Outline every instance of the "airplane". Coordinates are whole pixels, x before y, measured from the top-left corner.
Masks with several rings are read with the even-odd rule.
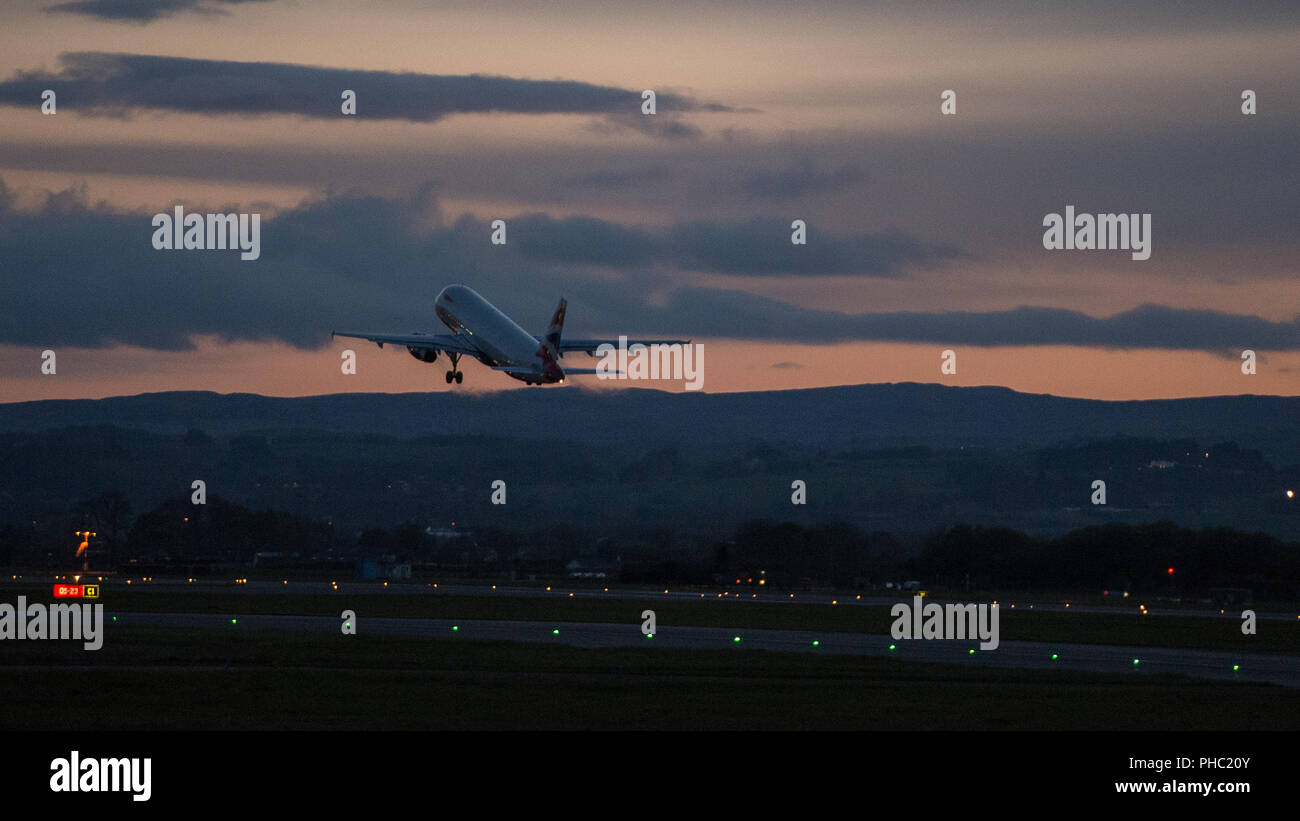
[[[585,352],[592,356],[601,345],[620,346],[617,340],[585,339],[562,341],[561,336],[567,303],[562,297],[544,336],[531,335],[471,288],[457,283],[444,287],[435,300],[435,315],[454,333],[450,334],[427,334],[419,331],[408,334],[382,334],[332,332],[331,336],[355,338],[376,342],[381,349],[385,343],[405,346],[413,357],[425,363],[434,363],[440,352],[448,357],[452,368],[446,372],[446,383],[463,383],[463,373],[458,366],[461,356],[468,356],[529,385],[563,383],[567,375],[599,373],[597,369],[562,368],[558,361],[567,352]],[[624,344],[661,345],[690,344],[682,340],[635,340]]]

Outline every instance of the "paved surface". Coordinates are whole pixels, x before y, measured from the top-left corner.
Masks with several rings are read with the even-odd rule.
[[[737,630],[660,624],[652,639],[641,634],[640,622],[634,624],[422,619],[365,618],[362,614],[357,620],[357,633],[390,635],[554,643],[583,647],[649,646],[704,649],[766,650],[847,655],[891,656],[904,660],[1025,668],[1046,668],[1130,674],[1179,673],[1202,678],[1249,682],[1266,682],[1300,688],[1300,662],[1292,655],[1096,645],[1001,641],[997,650],[979,651],[978,642],[954,640],[895,640],[883,635],[756,629]],[[273,629],[336,634],[343,640],[340,618],[307,616],[122,613],[106,612],[110,628],[115,625],[220,628],[234,630]]]

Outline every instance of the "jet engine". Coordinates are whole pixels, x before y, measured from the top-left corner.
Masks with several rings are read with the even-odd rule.
[[[430,348],[419,348],[408,346],[408,352],[416,359],[426,363],[432,363],[436,361],[438,353],[436,349]]]
[[[411,346],[406,347],[411,356],[420,361],[427,363],[432,363],[436,361],[438,353],[437,349],[429,348],[423,348]],[[413,335],[425,335],[420,332],[413,332]]]

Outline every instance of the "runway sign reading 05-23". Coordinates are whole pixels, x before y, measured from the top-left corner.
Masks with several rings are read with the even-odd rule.
[[[94,599],[99,598],[99,585],[78,585],[56,584],[53,588],[53,596],[56,598],[81,598]]]

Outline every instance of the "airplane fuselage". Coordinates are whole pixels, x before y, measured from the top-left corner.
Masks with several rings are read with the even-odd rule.
[[[563,382],[563,373],[556,368],[548,368],[540,342],[471,288],[463,285],[449,285],[441,291],[435,301],[435,312],[439,320],[479,351],[478,360],[491,367],[508,366],[525,368],[535,367],[541,370],[534,375],[505,372],[512,377],[525,382]]]

